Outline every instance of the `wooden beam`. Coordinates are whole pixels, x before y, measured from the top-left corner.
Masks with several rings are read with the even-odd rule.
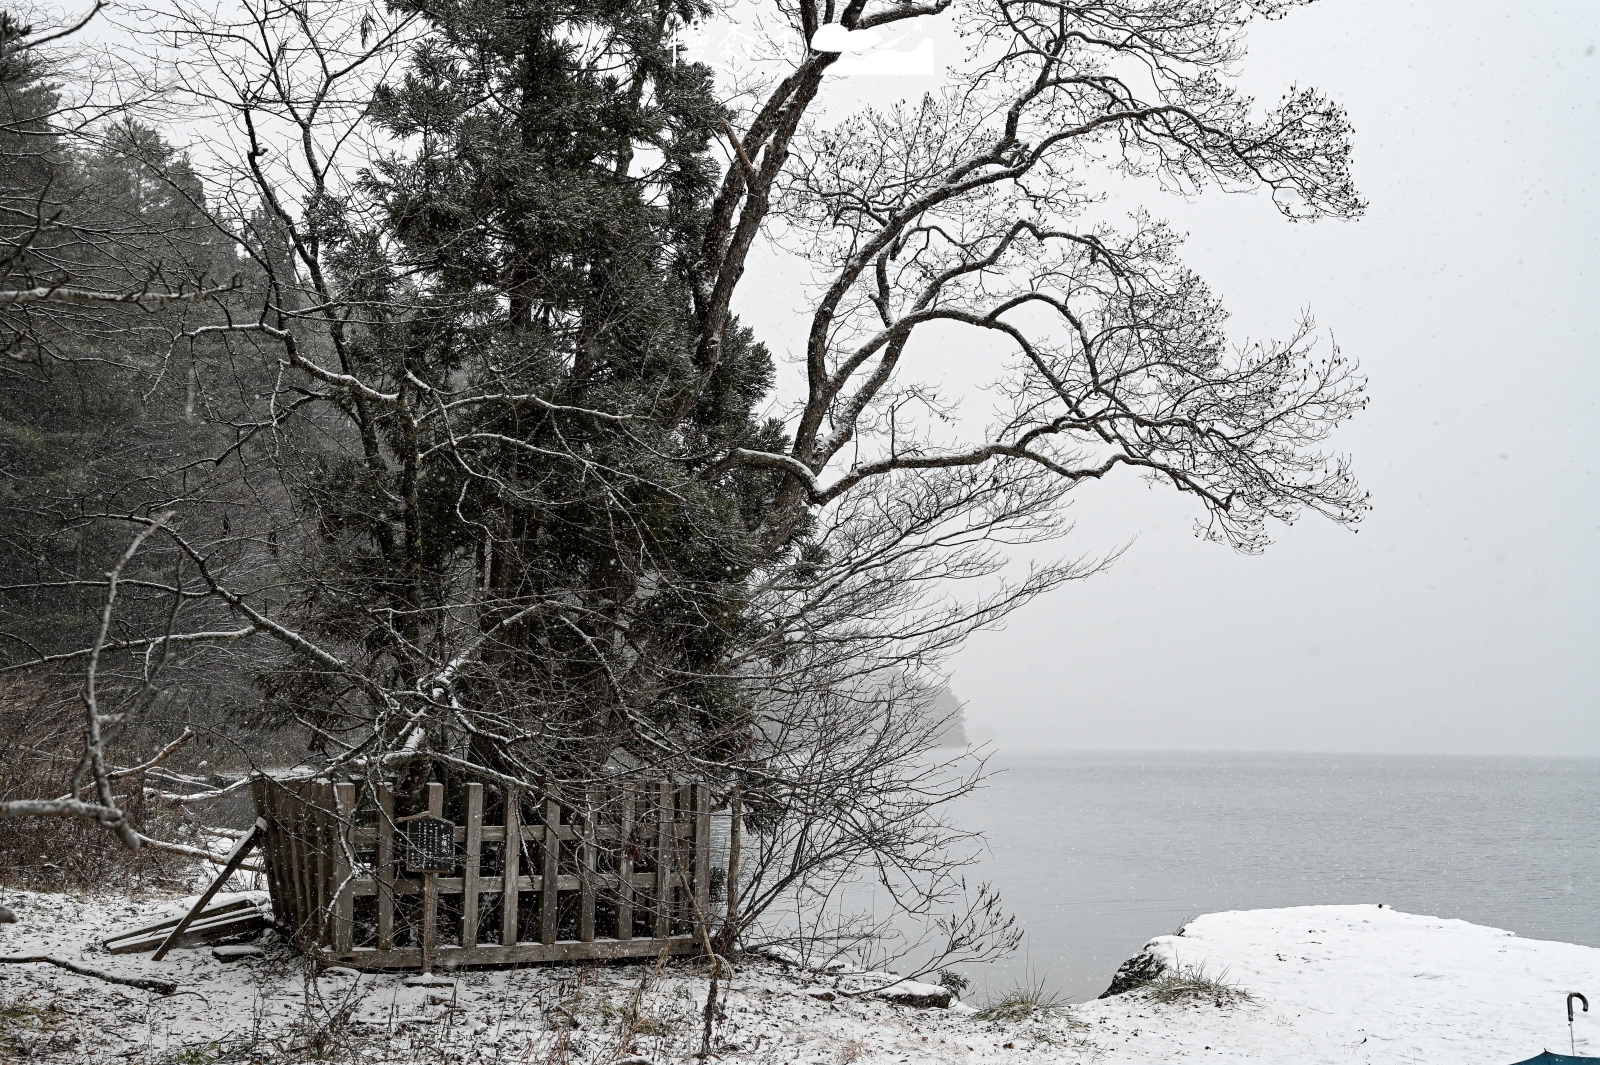
[[[376,856],[376,880],[378,925],[377,932],[377,945],[380,950],[394,949],[395,869],[394,840],[395,818],[393,789],[387,784],[377,786],[378,814]]]
[[[655,937],[659,939],[667,938],[670,933],[670,900],[673,887],[672,881],[673,821],[673,790],[670,781],[663,779],[656,786],[657,843],[656,848],[655,904],[653,928]]]
[[[579,898],[579,928],[578,937],[580,941],[593,941],[595,937],[595,880],[597,860],[594,836],[598,794],[595,788],[591,787],[586,792],[585,809],[583,813],[578,854]]]
[[[353,907],[351,849],[350,833],[355,820],[357,786],[353,783],[334,784],[335,809],[337,817],[334,834],[333,870],[335,895],[334,908],[333,950],[347,952],[353,948]]]
[[[692,862],[693,916],[697,935],[710,935],[710,898],[709,893],[711,800],[709,787],[704,784],[695,784],[693,788],[695,823],[695,833]]]
[[[464,949],[476,948],[478,936],[481,841],[482,837],[483,787],[481,783],[468,783],[466,792],[465,854],[464,858],[461,944]]]
[[[632,957],[658,957],[664,952],[670,955],[693,954],[703,949],[692,936],[679,936],[668,939],[642,938],[629,941],[598,939],[591,942],[559,941],[554,944],[524,943],[509,947],[483,945],[470,949],[442,945],[436,953],[437,965],[450,969],[478,965],[504,965],[596,959],[601,960]],[[330,952],[318,952],[321,964],[346,966],[364,970],[399,969],[417,969],[421,963],[421,952],[413,947],[386,951],[358,948],[345,956]]]
[[[554,944],[556,940],[558,917],[560,834],[561,809],[559,803],[548,797],[543,804],[544,829],[542,847],[542,880],[540,898],[540,941],[547,946]]]
[[[422,972],[431,973],[437,936],[438,876],[437,872],[425,872],[422,911]],[[442,818],[444,785],[439,782],[429,782],[427,786],[427,812],[431,818]]]
[[[188,913],[179,921],[154,953],[153,960],[161,960],[194,921],[223,885],[237,870],[246,856],[255,846],[266,829],[266,822],[259,817],[252,826],[236,843],[222,870]]]
[[[518,941],[518,886],[520,867],[521,838],[519,809],[520,793],[515,789],[505,788],[504,838],[504,853],[502,895],[501,947],[514,946]]]
[[[617,920],[616,939],[625,942],[631,940],[633,927],[634,871],[633,855],[635,823],[635,787],[631,784],[624,784],[622,801],[621,844],[618,857],[619,895],[617,905]]]

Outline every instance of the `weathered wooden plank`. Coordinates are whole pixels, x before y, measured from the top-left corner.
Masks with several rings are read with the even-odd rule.
[[[139,938],[120,941],[114,946],[107,946],[108,953],[116,954],[138,953],[155,950],[170,943],[174,946],[181,946],[192,942],[243,934],[264,928],[268,923],[264,914],[254,904],[245,908],[218,915],[209,914],[180,930],[169,929]]]
[[[618,875],[619,885],[617,905],[617,923],[616,936],[619,941],[626,942],[632,940],[633,918],[633,902],[635,891],[633,854],[635,822],[635,787],[627,783],[623,788],[620,831],[622,842],[618,858]]]
[[[377,874],[375,887],[377,894],[377,949],[387,950],[394,948],[395,868],[394,843],[395,818],[393,789],[387,784],[380,784],[377,789],[378,809],[376,853]]]
[[[437,880],[437,895],[442,896],[465,893],[465,878],[438,875]],[[558,890],[564,892],[581,892],[584,879],[579,873],[566,873],[557,877]],[[358,879],[351,882],[353,896],[357,898],[370,897],[379,893],[380,885],[369,879]],[[392,889],[395,896],[415,895],[424,890],[422,883],[416,880],[402,879],[397,881]],[[538,893],[543,890],[543,876],[519,876],[517,880],[517,891]],[[478,894],[502,892],[504,883],[503,878],[481,877],[477,878]],[[596,874],[595,884],[609,887],[621,887],[621,878],[612,874]],[[654,873],[633,874],[634,887],[649,889],[654,883]]]
[[[540,941],[548,946],[556,941],[560,884],[559,870],[561,807],[554,799],[547,798],[543,805],[544,830],[542,849],[542,882],[540,888]]]
[[[108,953],[118,954],[153,949],[187,917],[187,913],[104,937],[101,943]],[[206,908],[189,926],[189,931],[197,931],[241,916],[260,915],[260,907],[248,897],[214,904]],[[148,945],[135,948],[128,945],[147,941]]]
[[[482,831],[483,787],[481,783],[468,783],[466,791],[466,806],[465,847],[463,879],[462,927],[460,941],[464,949],[477,947],[480,881],[479,875]]]
[[[424,890],[422,906],[422,967],[424,972],[432,972],[432,957],[437,945],[438,874],[429,872],[424,874]],[[427,812],[431,818],[442,818],[444,785],[439,782],[429,782],[427,786]]]
[[[506,788],[505,793],[504,836],[504,865],[502,882],[501,947],[510,947],[518,942],[518,901],[521,840],[519,807],[521,794],[515,789]]]
[[[579,939],[586,942],[595,940],[595,879],[597,860],[594,836],[598,794],[593,787],[586,791],[585,808],[582,818],[578,858],[579,872]]]
[[[501,842],[504,837],[504,827],[496,825],[482,825],[480,838],[482,842]],[[370,828],[357,828],[349,835],[354,844],[372,844],[377,838],[377,830]],[[536,842],[542,840],[544,832],[542,826],[528,826],[523,829],[524,838]],[[568,840],[580,838],[580,829],[563,824],[558,830],[561,839]],[[466,828],[464,822],[454,827],[455,842],[464,844],[466,839]],[[599,827],[596,835],[601,838],[614,838],[617,830]]]
[[[177,922],[155,951],[153,960],[161,960],[191,925],[196,921],[225,882],[236,872],[246,855],[257,846],[265,830],[264,822],[258,818],[249,830],[237,841],[222,870],[187,913]]]
[[[333,819],[330,815],[334,808],[334,793],[332,783],[325,783],[313,795],[313,818],[316,831],[315,850],[317,861],[316,943],[326,947],[333,946],[332,914],[334,878],[334,853],[337,849]]]
[[[451,969],[476,965],[498,965],[637,957],[655,957],[664,952],[670,955],[691,954],[701,949],[692,936],[679,936],[664,940],[649,938],[629,940],[597,939],[591,942],[559,941],[555,944],[525,943],[507,947],[484,945],[471,949],[441,945],[434,958],[437,966]],[[422,953],[416,948],[403,948],[387,951],[357,948],[350,953],[342,955],[327,951],[318,952],[324,964],[337,964],[365,970],[418,968],[421,963]]]
[[[349,835],[356,816],[356,785],[352,783],[339,783],[334,786],[335,809],[337,817],[334,827],[334,889],[337,893],[334,902],[333,950],[347,952],[353,949],[353,896],[350,889],[353,872],[351,865],[353,843]]]
[[[725,890],[726,894],[723,940],[725,946],[730,945],[739,925],[740,878],[740,854],[742,842],[742,786],[736,782],[731,790],[730,807],[730,841]]]
[[[267,822],[267,827],[262,846],[268,887],[274,913],[286,927],[291,926],[288,907],[292,905],[292,894],[284,878],[284,848],[275,806],[272,800],[272,785],[267,777],[259,775],[252,780],[251,788],[254,805],[259,817]]]
[[[295,910],[290,931],[295,943],[303,948],[310,945],[308,903],[312,896],[312,879],[308,866],[306,842],[304,838],[304,805],[298,792],[285,787],[279,796],[281,809],[285,815],[286,833],[289,844],[291,872],[294,883]]]
[[[295,788],[293,795],[295,807],[296,844],[304,886],[300,904],[300,926],[306,943],[319,945],[318,926],[318,892],[320,881],[319,853],[317,835],[318,825],[314,815],[314,800],[307,793],[309,785]]]
[[[674,795],[670,781],[662,780],[656,785],[657,843],[654,920],[653,925],[655,938],[666,939],[670,933],[672,879],[673,867],[672,824]]]
[[[709,787],[704,784],[697,784],[693,786],[695,821],[695,830],[692,869],[694,919],[697,934],[709,935],[710,907],[710,856],[711,796]]]
[[[183,919],[181,914],[104,937],[101,942],[109,951],[114,952],[111,948],[122,941],[131,938],[163,935]],[[250,898],[236,898],[215,904],[202,916],[201,920],[208,920],[221,915],[245,909],[258,908]]]

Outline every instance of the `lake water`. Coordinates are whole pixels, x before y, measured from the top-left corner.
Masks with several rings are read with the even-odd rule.
[[[1189,917],[1222,910],[1338,903],[1387,903],[1400,910],[1458,918],[1512,930],[1520,935],[1600,946],[1600,760],[1347,755],[1097,753],[993,758],[991,782],[953,810],[956,822],[985,834],[988,849],[968,880],[990,880],[1027,930],[1026,946],[1014,959],[967,971],[980,988],[1001,989],[1033,976],[1077,1000],[1103,992],[1117,966],[1154,935],[1170,933]]]

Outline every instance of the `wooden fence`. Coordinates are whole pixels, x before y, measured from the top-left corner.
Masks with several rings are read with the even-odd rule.
[[[493,785],[431,783],[403,809],[407,802],[390,787],[259,777],[253,785],[257,814],[266,821],[266,866],[276,922],[320,962],[368,969],[445,967],[688,953],[698,949],[711,904],[710,795],[705,785],[656,780],[586,789],[581,802]],[[455,822],[446,873],[406,872],[407,821],[425,815]]]

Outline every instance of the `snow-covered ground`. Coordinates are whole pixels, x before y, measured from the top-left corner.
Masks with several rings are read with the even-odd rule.
[[[732,976],[714,1046],[716,1059],[729,1062],[902,1063],[1075,1062],[1122,1065],[1176,1061],[1508,1065],[1546,1049],[1567,1052],[1565,994],[1584,990],[1598,1011],[1578,1018],[1579,1053],[1600,1054],[1600,949],[1521,939],[1499,930],[1368,906],[1338,906],[1218,913],[1195,919],[1180,936],[1159,937],[1145,949],[1175,970],[1205,973],[1249,994],[1250,1000],[1218,1004],[1215,992],[1163,1003],[1149,987],[1019,1020],[989,1022],[969,1008],[917,1009],[847,992],[874,985],[872,976],[805,973],[772,961],[748,961]],[[686,1062],[699,1046],[707,981],[702,963],[459,973],[454,987],[407,987],[398,975],[360,975],[337,969],[310,978],[291,950],[268,937],[265,954],[224,963],[207,948],[180,949],[158,964],[147,955],[110,956],[93,945],[97,937],[153,917],[175,903],[7,892],[21,923],[0,927],[0,955],[50,952],[105,971],[175,980],[183,989],[170,998],[108,984],[45,965],[0,965],[0,1059],[169,1065],[320,1060],[391,1062]]]

